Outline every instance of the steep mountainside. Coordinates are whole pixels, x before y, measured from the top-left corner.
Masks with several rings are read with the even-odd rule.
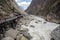
[[[60,22],[60,0],[32,0],[32,2],[26,11],[28,14],[38,15],[38,16],[43,16],[47,21],[57,22],[57,23]],[[57,21],[58,21],[58,22]]]
[[[14,16],[14,12],[15,13],[25,14],[25,12],[21,9],[20,8],[15,1],[16,0],[0,0],[0,19],[5,18],[8,18]],[[1,17],[2,17],[3,18],[1,18]]]

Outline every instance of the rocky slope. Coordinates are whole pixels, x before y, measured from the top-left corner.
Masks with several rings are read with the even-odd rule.
[[[37,16],[42,16],[48,21],[59,23],[60,23],[60,0],[32,0],[31,4],[30,5],[26,11],[28,14],[39,15]]]
[[[4,18],[7,18],[15,16],[13,15],[16,14],[24,14],[25,12],[21,9],[20,8],[15,1],[16,0],[0,0],[0,19]],[[2,17],[3,18],[1,18],[1,17]]]
[[[24,40],[25,39],[25,40],[31,40],[29,38],[30,36],[29,33],[28,34],[26,30],[22,30],[20,29],[21,26],[20,26],[20,24],[18,23],[19,19],[23,18],[23,15],[24,17],[27,16],[27,13],[23,11],[22,9],[20,9],[20,7],[17,5],[17,3],[15,2],[15,0],[0,0],[0,40]],[[18,27],[19,27],[19,30],[18,30]],[[18,15],[19,17],[17,18]],[[8,21],[7,20],[8,20]],[[23,21],[23,20],[22,21]],[[19,25],[18,24],[19,24]],[[29,36],[29,37],[28,36]]]

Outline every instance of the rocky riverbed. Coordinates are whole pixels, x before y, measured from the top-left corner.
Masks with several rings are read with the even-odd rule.
[[[50,34],[55,28],[59,26],[59,24],[48,22],[43,19],[43,18],[31,15],[29,16],[22,17],[24,18],[19,20],[21,21],[19,23],[21,27],[21,30],[28,30],[28,32],[31,36],[32,38],[29,40],[50,40],[51,38]],[[23,20],[23,21],[22,22],[22,20]],[[18,27],[18,29],[19,29],[19,28]]]
[[[20,19],[17,24],[16,28],[15,29],[11,28],[4,33],[4,36],[2,40],[50,40],[51,38],[50,33],[51,35],[51,33],[55,28],[59,26],[59,24],[48,22],[43,19],[43,18],[32,15],[21,15],[24,17],[20,18]]]

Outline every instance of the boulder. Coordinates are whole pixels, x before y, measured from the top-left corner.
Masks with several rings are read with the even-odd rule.
[[[14,39],[10,37],[6,37],[1,40],[14,40]]]
[[[13,29],[9,29],[7,32],[6,30],[5,37],[9,37],[16,38],[16,37],[18,33],[18,31]]]
[[[59,26],[51,32],[51,40],[53,39],[56,40],[60,40],[60,26]]]

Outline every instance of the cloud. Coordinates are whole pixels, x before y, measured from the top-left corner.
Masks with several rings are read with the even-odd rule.
[[[14,0],[19,3],[20,2],[22,1],[20,0]]]
[[[23,1],[25,2],[18,2],[17,4],[25,9],[30,5],[30,2]]]
[[[16,0],[17,4],[25,10],[27,9],[31,2],[32,1],[24,0]]]
[[[18,3],[19,6],[24,5],[25,6],[29,6],[30,4],[30,2],[24,2],[26,1]]]

